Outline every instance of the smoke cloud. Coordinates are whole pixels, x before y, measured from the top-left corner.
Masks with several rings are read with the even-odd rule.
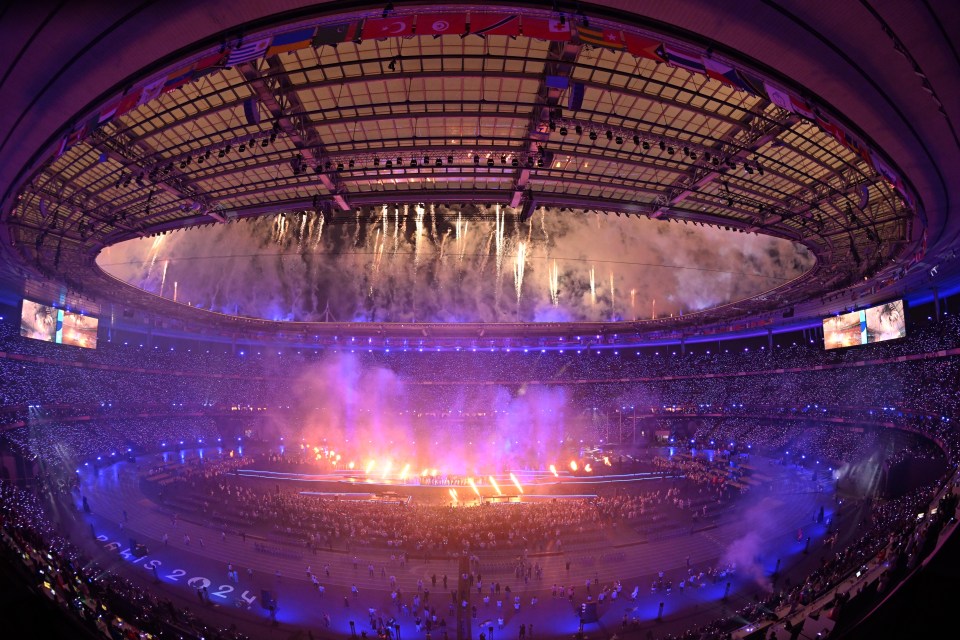
[[[511,209],[479,208],[484,218],[478,221],[476,207],[392,205],[332,216],[308,212],[288,213],[172,233],[165,236],[128,241],[103,250],[97,262],[107,273],[148,291],[198,307],[226,313],[276,320],[398,322],[620,321],[689,313],[762,293],[809,270],[816,260],[803,247],[777,238],[650,220],[539,208],[528,222],[521,222]]]

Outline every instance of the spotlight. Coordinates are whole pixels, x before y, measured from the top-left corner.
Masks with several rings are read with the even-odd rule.
[[[241,143],[238,148],[238,149],[240,152],[244,152],[246,149],[246,145],[243,143]]]
[[[633,144],[636,145],[640,145],[640,138],[638,135],[634,135],[633,138]]]
[[[410,166],[412,167],[416,167],[418,163],[417,162],[416,158],[411,158],[410,162]]]
[[[559,132],[561,136],[566,136],[568,132],[567,128],[562,126],[561,128],[560,126]]]
[[[511,160],[511,164],[513,167],[517,167],[519,164],[519,162],[517,158],[515,157]]]
[[[595,131],[591,131],[589,134],[589,138],[591,141],[595,141],[597,138],[597,134]]]
[[[605,133],[607,140],[611,140],[613,139],[613,135],[612,131],[608,130]]]
[[[353,169],[355,165],[355,161],[352,159],[351,158],[348,162],[348,167],[351,169]]]
[[[763,176],[764,174],[764,170],[762,166],[758,164],[757,166],[757,170],[759,174],[759,175]]]
[[[502,155],[500,159],[502,165],[505,165],[507,161],[506,155]]]
[[[666,145],[664,141],[661,140],[658,145],[660,150],[663,151],[666,149]]]
[[[494,159],[492,158],[487,158],[487,163],[486,163],[488,167],[493,167],[494,165]]]
[[[269,140],[271,144],[275,142],[278,135],[276,131],[273,131],[270,136]]]
[[[425,155],[423,158],[423,159],[422,163],[425,165],[429,164],[429,157]]]
[[[454,163],[454,159],[452,155],[448,155],[447,158],[447,162],[448,164],[452,164]]]
[[[479,155],[475,154],[474,153],[473,160],[475,165],[479,165],[480,161],[480,159]]]
[[[583,131],[581,125],[577,124],[576,126],[575,124],[575,132],[577,135],[581,135]]]
[[[388,65],[388,69],[391,71],[395,71],[396,69],[396,58],[393,58]]]
[[[396,163],[399,166],[401,166],[403,162],[402,157],[397,156]]]
[[[746,173],[750,175],[754,174],[753,173],[753,168],[746,164],[744,164],[743,167]]]
[[[534,163],[534,159],[532,156],[528,156],[527,159],[527,165],[531,167],[532,167]]]
[[[556,123],[552,120],[550,120],[548,125],[550,131],[556,131]]]
[[[675,152],[675,150],[673,146],[669,146],[667,149],[668,154],[673,155]]]
[[[205,159],[205,156],[201,155],[197,158],[198,163],[203,163]]]
[[[537,158],[537,167],[543,167],[544,165],[544,161],[542,156]]]
[[[392,168],[393,162],[392,164],[392,160],[388,159],[385,164],[386,168],[388,169]]]
[[[342,162],[338,162],[336,166],[336,170],[339,172],[344,170],[344,166]]]
[[[622,145],[624,141],[622,136],[617,135],[615,139],[615,142]]]
[[[650,143],[647,141],[643,141],[642,144],[642,148],[644,151],[648,151],[650,148]]]
[[[373,161],[374,166],[379,166],[380,164],[380,159],[377,157],[375,157]]]
[[[439,157],[438,156],[435,160],[435,166],[439,167],[442,166],[442,159]]]
[[[685,146],[682,150],[683,154],[685,157],[689,157],[690,156],[690,152],[689,148]]]
[[[719,158],[715,157],[714,157],[710,159],[711,164],[714,166],[718,166],[719,164]]]
[[[218,153],[218,158],[222,158],[226,155],[226,151],[223,149],[221,149]]]
[[[267,147],[269,144],[269,140],[266,138],[264,138],[261,142],[261,147]]]
[[[185,169],[187,166],[187,165],[186,161],[181,161],[179,165],[180,170],[181,169]]]

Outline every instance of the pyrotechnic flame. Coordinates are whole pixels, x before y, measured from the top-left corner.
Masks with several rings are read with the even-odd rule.
[[[420,263],[420,258],[422,247],[423,225],[425,210],[422,205],[417,205],[415,208],[415,232],[414,267],[418,266]],[[405,210],[407,206],[405,205]]]
[[[176,302],[178,298],[178,283],[176,280],[174,283],[174,290],[173,301]]]
[[[596,289],[595,270],[593,266],[591,266],[590,271],[590,280],[591,298],[591,302],[595,305],[597,300],[596,293]]]
[[[610,461],[609,458],[610,457],[604,456],[603,459],[604,464],[607,466],[612,466]]]
[[[317,225],[317,234],[316,239],[314,245],[314,249],[320,244],[322,237],[325,219],[321,212],[317,212],[317,218],[318,216]]]
[[[489,476],[489,481],[496,491],[497,495],[503,495],[502,492],[493,476]]]
[[[548,270],[549,287],[550,295],[553,306],[559,306],[559,269],[556,260],[554,260]]]
[[[352,470],[355,468],[355,464],[354,461],[349,461],[348,466],[349,469]]]
[[[405,480],[409,471],[410,467],[410,463],[407,463],[403,468],[400,475],[400,480]]]
[[[574,472],[578,470],[578,465],[576,461],[571,461],[570,463],[570,467],[573,472],[574,470]]]
[[[520,493],[523,495],[524,491],[521,485],[515,475],[511,472],[509,475],[512,482]]]
[[[162,275],[160,289],[159,294],[162,298],[163,294],[164,286],[166,278],[169,265],[169,260],[166,260],[164,264]]]
[[[366,475],[370,475],[371,472],[375,466],[376,462],[375,460],[372,460],[367,464],[365,472]]]
[[[549,464],[549,469],[551,472],[555,477],[559,477],[559,475],[555,465],[551,464],[550,466]]]
[[[521,241],[518,244],[518,249],[514,268],[515,286],[518,304],[519,304],[521,297],[525,265],[525,258],[527,243]]]
[[[505,225],[505,214],[501,214],[500,205],[496,203],[495,208],[495,234],[496,256],[497,273],[498,279],[502,273],[503,252],[505,243],[504,235]]]
[[[631,307],[632,319],[636,321],[636,289],[631,289],[630,293],[631,299]]]
[[[592,468],[590,463],[587,463],[584,467],[584,471],[588,473],[590,473],[592,472]]]

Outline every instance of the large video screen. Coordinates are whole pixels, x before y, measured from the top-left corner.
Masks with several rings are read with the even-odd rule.
[[[87,348],[96,348],[97,342],[98,319],[67,311],[24,299],[21,317],[21,336],[28,338]]]
[[[87,348],[96,348],[97,344],[97,339],[98,319],[91,317],[64,311],[63,315],[62,330],[59,341],[64,344]]]
[[[897,300],[863,310],[823,319],[824,345],[825,349],[833,349],[902,338],[906,335],[905,315],[902,300]]]
[[[22,309],[20,334],[24,337],[50,342],[55,342],[58,327],[58,310],[53,307],[44,305],[24,299]]]

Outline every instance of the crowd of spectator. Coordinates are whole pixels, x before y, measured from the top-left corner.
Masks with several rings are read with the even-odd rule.
[[[0,551],[25,572],[25,579],[38,598],[46,597],[63,611],[68,611],[95,636],[109,638],[139,638],[151,633],[155,637],[227,640],[248,640],[237,628],[221,629],[208,625],[188,609],[177,606],[171,601],[140,587],[82,554],[79,549],[60,535],[56,526],[50,521],[37,495],[0,480]]]

